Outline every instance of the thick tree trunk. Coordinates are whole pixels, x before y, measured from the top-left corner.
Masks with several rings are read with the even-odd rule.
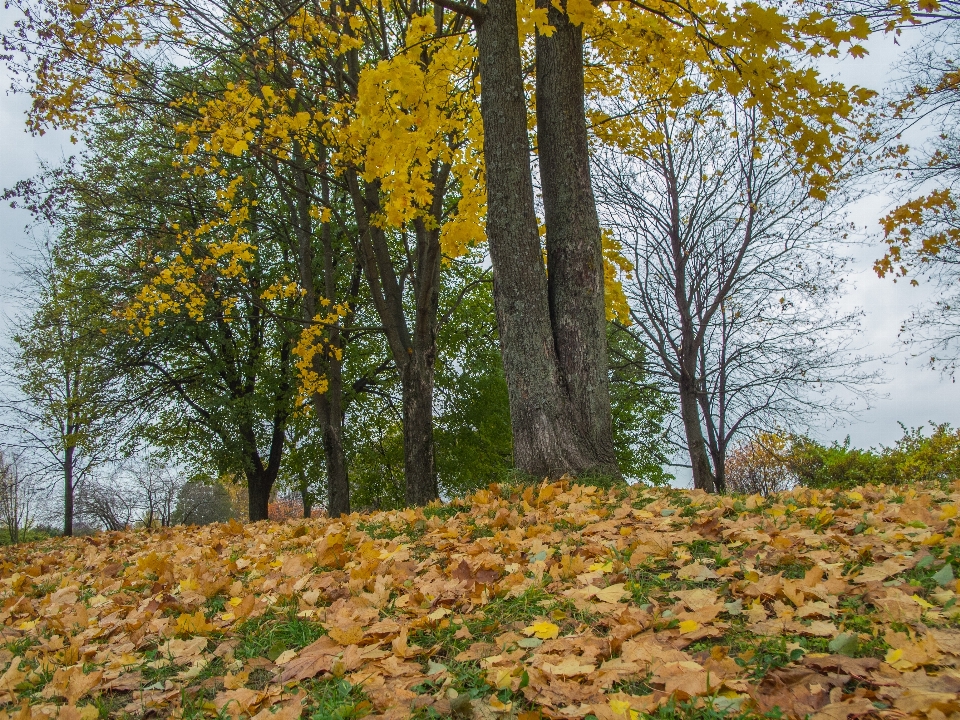
[[[702,430],[700,419],[696,387],[694,381],[686,374],[682,374],[679,386],[680,410],[693,472],[694,487],[710,493],[715,492],[715,483],[709,460],[706,443]]]
[[[347,461],[343,441],[341,406],[339,401],[335,402],[331,400],[329,407],[324,410],[321,430],[328,481],[328,497],[327,508],[328,516],[333,518],[350,513],[350,493]],[[338,395],[342,392],[338,386]],[[337,385],[343,384],[341,379]]]
[[[68,537],[73,535],[74,507],[74,480],[73,476],[75,448],[69,445],[65,450],[64,463],[63,467],[64,475],[64,518],[63,535]]]
[[[535,476],[556,476],[565,472],[582,473],[598,469],[598,460],[590,442],[581,437],[572,402],[564,391],[551,316],[547,282],[534,207],[529,143],[515,0],[488,0],[477,30],[481,83],[481,109],[484,125],[484,150],[488,198],[487,233],[494,275],[494,295],[505,374],[508,386],[516,468]]]
[[[266,469],[253,468],[246,472],[248,487],[249,521],[254,522],[268,519],[268,507],[274,478],[270,478]]]
[[[403,370],[402,385],[404,456],[406,489],[405,493],[406,504],[413,506],[423,506],[439,496],[434,461],[433,414],[434,369],[432,357],[417,354],[413,357]]]
[[[536,40],[537,139],[546,226],[550,315],[560,372],[585,455],[593,470],[619,477],[614,447],[609,387],[601,230],[591,183],[590,158],[585,112],[582,26],[575,25],[548,0],[537,0],[537,6],[548,11],[548,22],[556,29],[550,38],[539,34]]]

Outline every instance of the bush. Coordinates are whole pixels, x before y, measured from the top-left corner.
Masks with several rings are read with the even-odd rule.
[[[879,450],[851,448],[849,435],[843,442],[824,445],[807,436],[760,433],[730,453],[726,464],[727,488],[735,492],[770,494],[799,484],[813,488],[846,488],[869,484],[896,484],[922,482],[947,482],[960,478],[960,429],[955,430],[948,424],[931,424],[933,431],[929,437],[924,435],[923,428],[910,429],[902,425],[903,435],[892,447],[881,446]]]
[[[795,474],[787,461],[790,441],[788,437],[774,433],[759,433],[748,442],[737,448],[728,455],[725,465],[725,475],[726,489],[730,492],[767,495],[792,488],[797,482]]]
[[[228,491],[220,482],[206,482],[196,479],[192,479],[183,485],[177,497],[176,507],[173,514],[174,524],[195,525],[202,525],[218,522],[225,522],[236,518],[237,514]]]

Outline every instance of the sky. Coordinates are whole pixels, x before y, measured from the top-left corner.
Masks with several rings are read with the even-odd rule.
[[[902,435],[898,421],[912,428],[933,421],[960,425],[960,385],[930,369],[898,341],[899,329],[913,308],[931,300],[937,289],[927,286],[914,287],[904,282],[895,284],[889,279],[880,279],[872,272],[872,262],[883,253],[876,231],[878,219],[891,199],[876,193],[863,199],[851,211],[851,219],[872,234],[872,241],[851,249],[854,260],[851,287],[843,302],[845,308],[862,308],[862,344],[864,353],[879,357],[869,366],[882,370],[887,380],[878,390],[879,397],[855,418],[839,425],[825,423],[811,429],[814,436],[823,441],[842,440],[849,435],[854,446],[867,447],[892,444]],[[30,136],[23,123],[29,99],[8,93],[0,94],[0,188],[6,188],[35,173],[41,160],[55,162],[76,152],[66,132],[51,132],[42,137]],[[865,60],[837,62],[823,69],[845,81],[879,89],[896,75],[896,69],[912,39],[903,37],[897,46],[888,36],[869,42],[870,54]],[[24,230],[29,218],[25,212],[11,209],[4,203],[0,205],[0,288],[9,289],[16,281],[11,255],[24,252],[31,242]],[[0,9],[0,27],[10,27],[13,10]],[[0,67],[0,92],[11,84],[5,68]],[[0,294],[0,306],[7,313],[13,311],[6,292]]]

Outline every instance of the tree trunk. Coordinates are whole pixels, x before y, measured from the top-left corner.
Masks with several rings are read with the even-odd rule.
[[[588,469],[620,477],[614,448],[609,386],[601,231],[591,182],[590,157],[585,112],[582,26],[575,25],[548,0],[537,0],[537,6],[548,11],[548,22],[556,29],[550,38],[539,34],[536,39],[536,72],[538,153],[545,215],[550,315],[559,368],[585,458],[592,465]]]
[[[404,438],[404,457],[406,488],[406,504],[413,506],[423,506],[439,496],[434,462],[433,413],[434,370],[432,357],[414,356],[404,369],[402,379],[403,424]]]
[[[317,354],[314,358],[314,372],[326,376],[328,384],[326,393],[313,395],[312,401],[321,429],[328,483],[327,510],[329,517],[333,518],[350,513],[350,493],[348,469],[342,438],[343,394],[342,361],[333,355]],[[323,255],[320,283],[316,282],[317,271],[313,243],[313,227],[310,215],[311,198],[307,175],[302,166],[302,152],[298,144],[294,145],[294,157],[297,163],[294,176],[297,195],[296,201],[300,283],[304,290],[303,311],[305,322],[313,322],[320,305],[318,283],[329,301],[334,304],[338,296],[333,241],[330,224],[324,224],[321,229]],[[328,340],[331,347],[342,351],[342,335],[339,322],[330,328]],[[329,186],[326,179],[321,179],[321,196],[325,206],[330,204]],[[326,149],[322,148],[324,160]]]
[[[309,487],[308,480],[305,475],[301,474],[301,480],[300,491],[303,508],[303,518],[308,519],[312,517],[313,499],[312,495],[309,491]]]
[[[544,267],[534,203],[527,123],[515,0],[488,0],[477,30],[481,83],[481,109],[484,125],[484,151],[488,197],[487,234],[494,275],[494,294],[501,348],[510,404],[515,466],[522,472],[536,476],[556,476],[567,472],[582,473],[596,468],[597,460],[576,429],[572,407],[562,388],[551,315],[546,273]]]
[[[324,409],[322,425],[322,436],[328,480],[328,498],[327,509],[329,517],[334,518],[350,513],[350,493],[347,460],[343,443],[342,426],[341,403],[330,401]],[[342,380],[338,380],[337,395],[341,393]],[[328,393],[334,388],[332,381]]]
[[[270,478],[267,469],[252,468],[245,472],[248,486],[249,520],[255,522],[269,519],[268,508],[274,478]]]
[[[73,476],[75,447],[71,446],[67,446],[65,450],[64,463],[63,467],[64,473],[64,518],[63,535],[68,537],[73,535],[74,506],[74,480]]]
[[[391,355],[401,377],[403,415],[405,498],[409,505],[423,505],[439,497],[435,470],[433,428],[433,399],[441,257],[438,229],[428,230],[423,223],[415,223],[416,249],[413,265],[414,323],[408,323],[404,306],[404,291],[394,267],[386,234],[370,222],[371,215],[380,211],[380,191],[378,182],[361,184],[355,172],[348,177],[359,234],[358,252],[375,308],[382,323]],[[449,168],[433,168],[436,185],[433,213],[436,218],[442,214],[443,189],[446,185]]]
[[[710,493],[715,492],[715,484],[709,461],[705,439],[703,435],[700,419],[696,385],[692,378],[686,373],[682,371],[679,388],[681,416],[684,427],[693,473],[694,487]]]

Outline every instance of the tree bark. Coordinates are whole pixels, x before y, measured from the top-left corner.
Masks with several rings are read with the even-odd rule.
[[[679,385],[679,392],[681,415],[688,447],[693,473],[694,487],[710,493],[715,492],[715,482],[711,469],[705,439],[703,435],[700,419],[696,384],[690,374],[682,370]]]
[[[265,468],[254,468],[248,469],[245,473],[247,480],[248,489],[249,521],[254,522],[268,519],[269,515],[268,510],[270,496],[274,478],[270,478]]]
[[[556,29],[550,37],[538,34],[536,41],[536,109],[539,165],[545,215],[550,315],[560,373],[586,459],[591,463],[590,470],[620,477],[614,446],[609,388],[603,258],[600,225],[591,181],[589,143],[586,123],[582,26],[573,24],[566,15],[548,0],[537,0],[537,7],[548,10],[548,22]]]
[[[343,395],[342,360],[331,353],[318,353],[314,358],[314,371],[326,377],[328,383],[326,392],[313,394],[312,404],[321,429],[328,483],[327,510],[329,518],[350,513],[350,491],[347,461],[342,439]],[[300,283],[304,290],[303,315],[306,323],[313,322],[320,306],[316,277],[313,224],[310,215],[311,197],[306,173],[300,163],[303,157],[298,145],[294,145],[294,159],[298,163],[294,170],[295,188],[297,193],[296,208]],[[330,224],[326,223],[321,227],[322,250],[322,267],[320,271],[320,283],[327,298],[332,304],[338,296],[333,241]],[[331,348],[342,351],[342,335],[339,322],[330,327],[328,342]],[[321,193],[325,206],[329,206],[329,188],[326,181],[322,180]]]
[[[421,222],[414,222],[416,243],[412,265],[414,322],[408,323],[404,305],[404,290],[394,267],[386,234],[370,222],[370,217],[380,209],[379,183],[362,183],[356,173],[351,173],[348,178],[359,235],[358,251],[374,306],[382,323],[391,355],[401,377],[404,449],[405,500],[409,505],[423,505],[439,497],[434,456],[433,419],[434,370],[437,338],[441,254],[438,228],[429,229]],[[438,167],[433,172],[435,187],[433,218],[441,217],[449,166]]]
[[[75,449],[72,445],[68,445],[65,449],[64,462],[63,468],[64,474],[64,518],[63,535],[69,537],[73,535],[74,505],[74,486],[73,481],[74,459]]]
[[[439,496],[435,471],[433,425],[434,366],[432,356],[416,353],[403,370],[402,382],[404,457],[406,486],[405,491],[406,504],[413,506],[425,505]]]
[[[547,278],[543,262],[533,195],[532,174],[515,0],[488,0],[477,28],[488,207],[487,234],[494,274],[494,295],[505,374],[508,386],[516,468],[529,475],[554,477],[570,471],[575,474],[611,469],[606,458],[599,459],[592,438],[582,438],[572,400],[561,373]],[[575,376],[578,362],[578,337],[567,329],[563,350]],[[558,287],[564,320],[574,306]],[[578,255],[565,272],[574,270]],[[563,236],[559,225],[554,229]]]
[[[298,474],[300,481],[299,488],[303,509],[303,517],[307,519],[311,518],[313,507],[313,497],[309,490],[309,478],[304,470],[301,468]]]

